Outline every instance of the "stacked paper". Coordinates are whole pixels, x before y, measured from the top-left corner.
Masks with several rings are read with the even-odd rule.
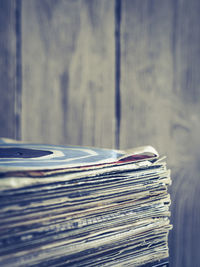
[[[169,211],[170,199],[167,189],[170,182],[170,174],[164,161],[159,157],[157,152],[151,147],[146,147],[126,151],[122,151],[91,148],[29,144],[3,139],[0,143],[0,188],[1,192],[0,211],[0,266],[124,266],[167,266],[168,250],[168,233],[171,228],[169,221]]]

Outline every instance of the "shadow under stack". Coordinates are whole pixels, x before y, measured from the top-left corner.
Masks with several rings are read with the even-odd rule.
[[[169,220],[170,197],[167,191],[170,181],[170,172],[166,169],[166,164],[152,147],[144,147],[127,151],[110,150],[84,147],[43,145],[23,143],[12,140],[2,139],[0,143],[0,230],[0,266],[88,266],[168,266],[168,234],[171,227]]]

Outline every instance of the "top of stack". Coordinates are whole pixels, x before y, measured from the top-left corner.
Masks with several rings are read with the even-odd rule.
[[[88,147],[68,146],[62,146],[48,145],[24,143],[15,140],[7,139],[0,139],[0,171],[16,171],[21,170],[25,171],[36,170],[74,169],[75,168],[91,169],[95,167],[100,167],[124,164],[125,163],[138,162],[146,160],[153,161],[159,157],[157,151],[153,147],[149,146],[140,147],[135,149],[131,149],[123,151],[121,150],[112,150]]]

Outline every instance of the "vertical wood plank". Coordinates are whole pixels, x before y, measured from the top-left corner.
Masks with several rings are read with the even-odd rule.
[[[174,49],[173,53],[174,59],[174,102],[177,108],[177,112],[173,115],[173,123],[171,129],[171,133],[173,144],[176,148],[176,154],[179,160],[176,160],[177,164],[176,172],[174,172],[174,176],[173,185],[171,189],[173,207],[172,214],[172,220],[174,223],[174,229],[170,241],[174,249],[171,250],[171,254],[176,266],[199,266],[200,258],[199,250],[200,244],[200,206],[199,199],[200,191],[199,168],[199,163],[200,155],[199,151],[200,143],[199,139],[200,129],[200,123],[199,119],[200,109],[200,43],[199,15],[200,9],[200,2],[197,0],[188,1],[184,0],[179,0],[174,3]]]
[[[1,81],[0,90],[0,137],[6,137],[15,138],[16,132],[15,100],[16,80],[16,5],[15,0],[1,0],[0,5],[0,83]]]
[[[171,118],[171,110],[173,83],[173,62],[170,39],[172,35],[172,9],[169,1],[153,1],[149,0],[141,1],[129,1],[124,0],[122,4],[121,46],[121,101],[122,105],[121,110],[121,122],[120,143],[121,147],[128,147],[148,144],[150,143],[159,149],[160,152],[166,152],[166,143],[170,146],[170,133],[169,125]]]
[[[23,96],[22,101],[23,105],[22,116],[22,137],[26,140],[41,142],[63,144],[88,145],[95,145],[101,147],[113,147],[115,143],[115,112],[114,108],[115,100],[115,53],[114,49],[115,45],[114,34],[114,0],[108,1],[104,0],[100,1],[96,0],[79,0],[75,1],[71,0],[49,0],[47,1],[33,0],[31,1],[23,1],[22,6],[22,19],[23,23],[22,27],[23,65]]]
[[[171,188],[172,204],[171,209],[174,228],[170,235],[170,266],[199,266],[200,256],[198,249],[200,245],[200,205],[198,200],[200,191],[199,170],[199,134],[200,130],[199,117],[200,106],[199,101],[200,92],[199,87],[200,71],[199,64],[200,60],[199,45],[200,41],[199,18],[200,5],[197,0],[188,1],[184,0],[174,1],[166,1],[150,0],[138,1],[124,0],[122,4],[121,49],[121,123],[120,142],[121,148],[149,144],[155,146],[161,154],[166,154],[172,171],[173,182]]]

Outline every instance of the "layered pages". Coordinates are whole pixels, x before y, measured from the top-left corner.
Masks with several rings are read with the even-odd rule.
[[[167,190],[171,182],[170,177],[170,172],[154,148],[146,147],[125,151],[69,146],[58,146],[23,143],[3,138],[0,142],[0,188],[1,192],[0,227],[0,266],[150,266],[168,266],[168,234],[171,227],[169,220],[170,197]]]

